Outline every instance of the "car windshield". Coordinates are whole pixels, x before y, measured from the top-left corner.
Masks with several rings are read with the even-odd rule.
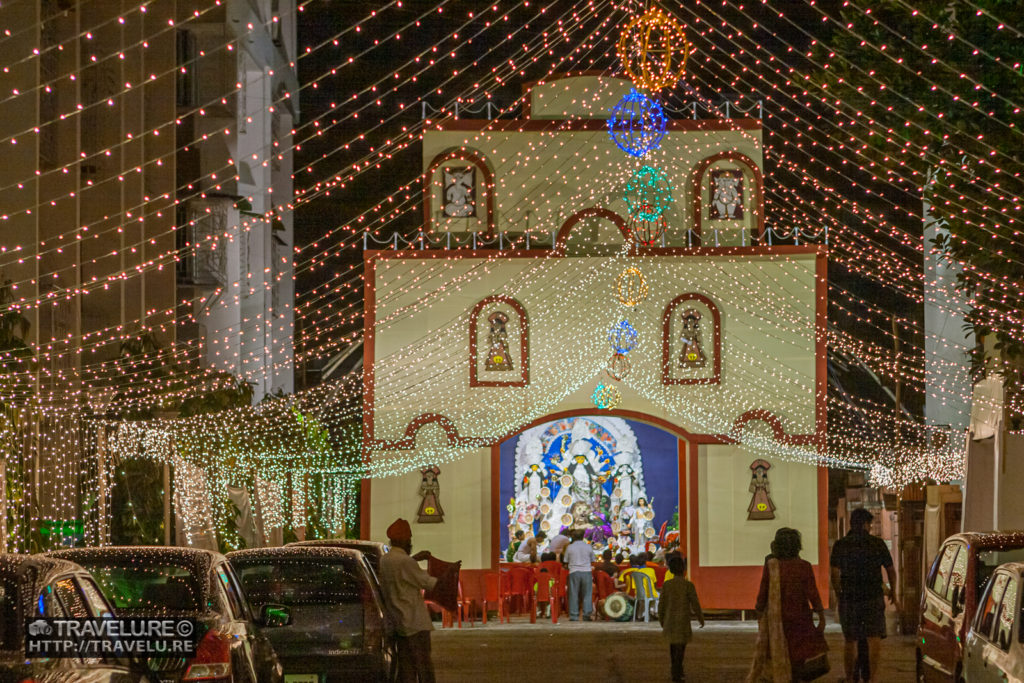
[[[281,603],[290,606],[360,603],[369,598],[369,588],[364,574],[358,571],[358,567],[351,561],[342,562],[319,559],[260,559],[256,560],[233,561],[239,572],[242,583],[251,604]]]
[[[99,583],[104,594],[116,609],[152,611],[198,611],[200,602],[199,582],[187,568],[164,564],[134,564],[127,566],[85,565]]]
[[[1005,547],[997,550],[993,549],[980,549],[977,555],[975,578],[975,595],[979,597],[989,579],[999,565],[1007,562],[1024,561],[1024,544],[1020,547]]]

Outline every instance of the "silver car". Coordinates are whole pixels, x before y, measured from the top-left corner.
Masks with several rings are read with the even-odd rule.
[[[964,654],[963,676],[966,683],[1024,683],[1024,644],[1021,640],[1022,635],[1021,612],[1022,577],[1024,573],[1024,562],[1011,562],[1000,565],[991,576],[984,590],[968,634]]]

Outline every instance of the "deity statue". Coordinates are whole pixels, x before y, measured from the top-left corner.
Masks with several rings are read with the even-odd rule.
[[[639,494],[639,490],[635,465],[636,460],[635,452],[624,450],[614,455],[614,463],[611,474],[613,481],[613,499],[625,505],[632,505],[636,500]]]
[[[542,497],[542,490],[548,482],[550,474],[543,461],[542,444],[538,441],[534,441],[526,445],[526,459],[521,492],[522,499],[529,503],[538,504]]]
[[[601,464],[597,458],[593,445],[586,439],[589,435],[588,422],[579,418],[573,425],[572,436],[572,441],[569,451],[568,465],[563,469],[573,480],[570,486],[570,493],[574,501],[582,501],[589,504],[593,495],[595,486],[600,486],[599,475]]]
[[[711,218],[739,219],[743,217],[742,198],[742,175],[724,172],[720,172],[712,175],[713,185],[712,210]]]
[[[748,510],[748,520],[769,520],[775,518],[774,512],[776,508],[770,496],[770,487],[767,472],[772,465],[763,459],[757,459],[749,466],[752,471],[749,492],[753,494]]]
[[[512,369],[512,360],[509,353],[508,343],[507,328],[509,317],[505,312],[495,311],[488,316],[489,327],[488,340],[488,350],[485,361],[485,369],[489,371],[504,371]]]
[[[644,497],[638,498],[629,522],[629,526],[633,539],[633,543],[632,547],[635,549],[642,549],[648,539],[648,529],[653,530],[653,509]]]
[[[475,214],[474,197],[474,171],[471,167],[466,169],[448,168],[444,169],[445,194],[444,215],[448,217],[462,217],[471,216]]]
[[[444,512],[439,503],[439,484],[436,477],[440,474],[440,468],[435,465],[420,469],[422,477],[420,488],[422,499],[419,508],[417,522],[422,523],[438,523],[443,522]]]
[[[679,359],[679,367],[686,368],[703,368],[706,364],[706,358],[702,346],[702,337],[700,327],[701,313],[693,309],[687,309],[682,312],[682,326],[680,336],[681,349]]]

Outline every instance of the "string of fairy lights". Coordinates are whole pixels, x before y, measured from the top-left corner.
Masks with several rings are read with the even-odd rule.
[[[609,2],[576,3],[563,12],[552,12],[532,38],[522,43],[523,52],[480,79],[472,88],[446,94],[447,102],[470,101],[493,87],[522,76],[525,68],[551,56],[550,75],[561,69],[590,66],[611,46],[618,46],[619,68],[643,90],[657,92],[683,78],[682,70],[670,73],[674,82],[647,82],[643,64],[634,63],[639,53],[634,50],[633,31],[643,31],[644,20],[670,25],[669,40],[694,62],[685,78],[687,99],[695,97],[708,102],[725,87],[748,87],[752,95],[770,87],[774,106],[766,107],[766,141],[741,132],[771,162],[802,180],[800,190],[771,182],[771,172],[766,169],[764,210],[769,213],[769,223],[792,226],[809,234],[819,233],[822,225],[829,225],[829,259],[873,279],[912,301],[937,305],[941,311],[955,312],[957,307],[944,301],[933,301],[918,288],[922,278],[911,256],[926,251],[919,238],[877,210],[831,188],[800,165],[811,149],[836,150],[836,156],[816,160],[822,167],[862,188],[860,177],[829,161],[833,157],[864,171],[868,160],[861,151],[870,136],[882,133],[868,116],[850,115],[848,105],[823,98],[812,102],[792,65],[733,26],[727,26],[723,16],[710,6],[635,13],[623,22]],[[334,266],[331,260],[359,246],[364,231],[371,228],[376,236],[420,210],[419,177],[413,177],[385,195],[376,205],[345,218],[319,240],[295,248],[291,268],[276,278],[297,277],[329,267],[336,273],[308,291],[298,293],[293,311],[304,324],[296,340],[296,355],[266,367],[248,369],[245,364],[256,357],[237,358],[227,366],[244,379],[255,373],[290,372],[297,361],[319,359],[362,342],[362,332],[357,327],[361,317],[362,264]],[[55,399],[68,396],[67,389],[53,385],[75,378],[72,391],[89,395],[92,403],[108,408],[152,405],[155,395],[162,400],[184,397],[195,391],[195,381],[178,388],[157,377],[151,369],[125,368],[102,356],[102,349],[128,336],[123,322],[57,340],[29,340],[29,347],[40,362],[38,367],[17,366],[6,376],[13,383],[49,378],[47,386],[38,383],[30,397],[3,390],[0,394],[26,414],[45,414],[56,420],[71,420],[77,411]],[[665,169],[670,177],[683,177],[684,164],[673,164],[655,150],[646,150],[640,163],[627,160],[593,175],[594,159],[586,159],[594,144],[584,133],[565,143],[567,126],[556,126],[527,141],[512,159],[503,159],[502,168],[507,178],[532,176],[531,167],[542,151],[556,140],[564,146],[555,165],[545,171],[571,178],[581,164],[589,167],[588,176],[598,179],[592,187],[560,184],[557,200],[530,193],[513,194],[514,201],[498,207],[502,216],[526,215],[530,212],[546,212],[548,225],[555,228],[579,206],[606,205],[640,166]],[[905,443],[887,444],[857,434],[857,429],[842,422],[829,426],[830,442],[826,449],[776,444],[757,435],[741,435],[745,446],[779,457],[849,465],[871,463],[875,480],[895,485],[925,477],[947,479],[959,476],[957,461],[960,451],[955,437],[947,439],[943,448],[922,447],[923,438],[908,438]],[[157,272],[212,245],[191,244],[149,253],[137,263],[116,268],[104,282],[87,283],[57,292],[46,292],[36,284],[47,277],[59,280],[76,269],[77,264],[64,264],[55,256],[75,242],[104,240],[121,232],[105,219],[89,222],[57,234],[30,254],[24,245],[0,244],[0,265],[24,264],[26,257],[49,263],[31,277],[16,278],[11,285],[20,292],[14,306],[8,309],[28,315],[62,297],[81,297],[117,282]],[[366,134],[399,126],[404,107],[374,114],[385,91],[399,92],[394,83],[422,79],[434,68],[440,69],[447,52],[435,48],[447,40],[457,43],[459,34],[481,36],[490,26],[479,28],[480,17],[471,16],[453,25],[449,35],[388,75],[348,97],[339,95],[326,112],[292,129],[286,150],[267,143],[253,155],[256,162],[267,164],[272,157],[296,152],[311,140],[336,132],[363,113]],[[863,341],[840,329],[829,329],[828,346],[860,359],[880,375],[938,395],[957,399],[957,387],[925,382],[924,369],[909,351],[904,363],[894,363],[886,346],[894,334],[881,320],[888,313],[856,293],[829,282],[830,312],[874,329],[878,341]],[[296,180],[314,172],[318,165],[335,155],[345,158],[345,170],[296,191],[294,199],[274,205],[269,213],[241,221],[243,231],[345,189],[364,174],[374,172],[412,148],[432,125],[445,126],[445,119],[404,126],[381,145],[367,145],[366,152],[354,157],[348,150],[358,144],[358,136],[338,143],[330,153],[293,171]],[[416,371],[415,364],[453,359],[464,335],[464,317],[459,316],[426,335],[410,335],[402,348],[391,352],[391,357],[406,363],[377,376],[382,385],[402,387],[410,404],[429,405],[433,394],[454,392],[465,377],[431,375]],[[412,279],[390,289],[377,303],[379,309],[392,311],[376,322],[381,331],[406,324],[427,309],[439,310],[462,291],[471,290],[479,275],[501,265],[501,256],[485,258],[453,283],[446,277],[444,258],[425,265]],[[496,438],[550,409],[599,375],[608,363],[607,334],[600,333],[599,347],[588,347],[593,358],[578,350],[552,380],[563,388],[547,396],[532,395],[500,419],[480,424],[480,430],[468,430],[481,438]],[[730,307],[767,325],[773,342],[788,343],[807,321],[800,313],[797,292],[785,291],[786,280],[760,274],[759,281],[779,293],[766,306],[750,310],[758,288],[720,267],[697,281],[698,289],[713,281],[724,281],[746,296],[730,302]],[[658,404],[664,411],[706,433],[728,433],[731,428],[722,418],[738,397],[724,394],[700,406],[681,406],[657,389],[661,378],[652,374],[659,363],[631,363],[631,373],[614,379],[622,383],[622,391]],[[252,413],[234,408],[197,422],[184,418],[144,421],[157,433],[173,433],[175,438],[165,441],[155,440],[126,447],[125,452],[160,452],[163,459],[177,457],[166,443],[199,444],[210,433],[240,432],[235,415],[259,421],[263,430],[283,429],[271,410]],[[782,413],[799,413],[801,402],[771,389],[775,382],[787,383],[786,372],[795,371],[779,358],[763,359],[754,348],[741,348],[737,343],[728,352],[741,363],[740,376],[771,397]],[[352,419],[359,413],[353,406],[363,390],[361,384],[351,378],[332,384],[333,401],[327,403],[322,394],[299,392],[295,397],[325,425]],[[562,291],[578,292],[557,275],[552,259],[539,259],[508,285],[509,293],[529,282],[538,285],[542,294],[531,293],[531,304],[563,311]],[[408,471],[426,462],[446,462],[470,449],[440,444],[411,453],[395,452],[371,462],[374,477]],[[411,32],[426,14],[444,10],[447,2],[441,2],[395,30],[386,29],[378,42],[357,56],[339,59],[338,64],[300,86],[300,90],[317,89],[339,70],[352,67],[402,33]],[[203,352],[194,340],[178,340],[153,354],[150,360],[155,363],[180,364],[179,377],[207,378],[198,361]],[[198,322],[193,313],[179,309],[151,313],[153,322],[136,320],[138,330],[158,330],[166,334],[176,326]],[[352,31],[373,30],[373,20],[401,3],[391,2],[328,39],[299,53],[298,60],[339,44],[340,37]],[[580,277],[586,283],[613,282],[627,265],[621,253]],[[641,349],[661,336],[649,323],[660,322],[660,311],[638,307],[629,316],[644,315],[649,318],[646,331],[632,316],[629,320]],[[550,329],[573,340],[586,337],[597,324],[594,320],[569,318]],[[890,408],[867,401],[857,407],[828,397],[837,411],[857,412],[870,422],[892,412]],[[243,449],[248,465],[261,468],[279,455],[268,443],[248,444]],[[257,486],[261,500],[280,500],[285,496],[267,493],[288,489],[281,470]],[[986,272],[973,264],[961,263],[983,281],[1020,293],[1023,285]],[[959,208],[984,231],[992,218],[983,206],[973,204],[969,196]],[[135,241],[119,240],[121,250],[132,252],[173,234],[177,227],[173,222],[163,232]],[[203,196],[202,184],[223,178],[191,178],[188,188],[177,188],[175,197],[183,201]],[[1024,341],[1024,320],[1011,311],[989,311],[1007,324],[1011,334]],[[2,216],[7,221],[39,214],[46,206],[35,198]],[[950,169],[963,180],[969,178],[971,164],[990,164],[1004,152],[991,147],[989,158],[967,157],[964,168]],[[901,97],[874,74],[863,74],[873,94],[864,97],[880,99],[879,91],[887,90],[886,96]],[[896,161],[891,168],[879,169],[898,183],[921,183]],[[24,95],[38,95],[52,84],[42,81],[0,97],[0,104]],[[40,175],[26,168],[16,182],[5,178],[9,190],[23,190]],[[862,224],[872,227],[874,235],[834,216],[833,210],[851,210]],[[99,155],[109,157],[132,144],[125,139],[106,149],[82,156],[83,163]],[[207,296],[214,307],[235,305],[237,298],[219,291]],[[908,145],[894,144],[894,155],[929,155],[927,148]],[[656,221],[662,213],[650,213],[651,202],[641,201],[638,212],[628,209],[625,213]],[[493,24],[509,23],[515,8],[495,6]],[[164,158],[205,142],[200,135],[188,142],[171,146]],[[691,46],[686,34],[693,30],[713,48],[704,52]],[[212,490],[232,481],[229,474],[215,474],[202,485]],[[916,321],[903,317],[898,324],[923,339],[928,337]],[[659,264],[642,258],[642,276],[662,276]],[[112,20],[84,29],[74,40],[88,39],[110,25]],[[1015,106],[1006,96],[976,83],[980,92]],[[237,180],[232,161],[212,173]],[[475,59],[478,63],[503,47],[496,40]],[[878,197],[891,213],[907,210],[890,198]],[[135,137],[154,135],[172,122],[159,122]],[[240,323],[217,330],[223,337],[242,333]],[[512,24],[502,29],[510,45],[521,27]],[[20,54],[4,65],[11,69],[34,58]],[[496,131],[487,125],[473,141],[481,144]],[[585,23],[585,14],[607,14],[596,26]],[[124,216],[133,219],[146,205],[124,207]],[[115,174],[96,179],[95,184],[125,182]],[[25,130],[3,137],[5,145],[34,131]],[[805,36],[811,34],[780,12],[780,18]],[[880,45],[879,54],[895,61],[896,50]],[[921,430],[909,419],[897,418],[907,431]],[[683,101],[683,92],[663,96],[667,103]],[[279,521],[293,513],[283,508],[270,513]],[[344,489],[337,480],[329,496],[340,498]],[[834,17],[815,7],[823,19],[843,28]],[[824,117],[809,105],[826,107],[835,117]],[[226,40],[212,50],[235,50],[231,40]],[[15,434],[5,423],[0,423],[0,438]],[[765,68],[753,69],[737,56],[755,60]],[[937,92],[955,97],[954,91],[937,82]],[[133,21],[134,10],[117,19],[119,25]],[[275,284],[266,278],[255,282],[256,287],[272,288]],[[908,48],[927,54],[927,47],[905,42]],[[984,47],[965,43],[979,54],[989,56]],[[152,74],[152,81],[171,74],[174,69]],[[934,133],[941,133],[943,120],[934,118]],[[213,243],[233,238],[227,231],[213,239]],[[734,53],[715,48],[720,43],[732,46]],[[116,391],[108,384],[113,376],[119,376]],[[56,362],[74,356],[69,368]],[[86,107],[114,106],[99,100]],[[850,134],[845,140],[837,137],[836,128]],[[234,123],[223,130],[225,136],[234,133]],[[651,127],[640,125],[636,131],[644,135]],[[136,44],[124,46],[122,52],[141,47]],[[686,29],[675,21],[684,14]],[[145,14],[149,5],[141,4],[137,12]],[[212,7],[196,10],[197,19]],[[200,106],[187,113],[203,115]],[[11,359],[10,354],[0,351],[0,359]],[[116,59],[110,54],[98,58],[103,61]],[[454,74],[443,81],[442,86],[454,81]],[[604,330],[624,320],[609,321]],[[1012,70],[1009,64],[999,63],[998,68]],[[801,65],[811,56],[800,54]],[[413,303],[396,304],[414,296]],[[712,95],[699,95],[697,86]],[[60,173],[60,169],[51,169],[45,175]],[[99,359],[85,360],[100,351]],[[125,432],[125,444],[134,443]],[[895,36],[900,34],[891,27],[885,27]],[[398,75],[415,64],[417,69]],[[972,245],[984,251],[985,243]],[[891,242],[905,249],[891,249]],[[1009,128],[1014,122],[998,122]],[[51,446],[59,450],[67,443]],[[175,23],[160,32],[173,30]],[[555,8],[554,1],[543,7]],[[577,36],[574,27],[584,31]],[[904,339],[904,346],[915,343]]]

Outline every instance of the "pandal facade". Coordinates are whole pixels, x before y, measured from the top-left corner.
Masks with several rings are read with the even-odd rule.
[[[613,543],[634,549],[663,535],[659,524],[635,524],[638,501],[627,468],[641,459],[608,419],[654,427],[666,434],[655,453],[643,453],[648,488],[654,475],[676,498],[652,502],[688,557],[690,574],[706,608],[751,608],[770,541],[780,526],[794,527],[803,534],[803,557],[815,566],[822,595],[827,595],[827,472],[812,457],[826,435],[826,248],[802,243],[801,235],[780,235],[764,224],[762,126],[758,119],[674,119],[658,149],[637,160],[620,151],[609,136],[607,120],[615,104],[630,91],[629,81],[583,73],[527,85],[522,119],[448,120],[425,131],[423,145],[424,239],[400,249],[392,245],[365,251],[364,453],[371,475],[362,488],[362,535],[384,540],[386,527],[398,516],[412,521],[415,545],[472,570],[498,567],[509,532],[585,523],[587,500],[609,512]],[[663,173],[671,187],[665,214],[668,229],[649,246],[635,246],[625,192],[629,180],[645,165]],[[525,432],[540,445],[519,441]]]

